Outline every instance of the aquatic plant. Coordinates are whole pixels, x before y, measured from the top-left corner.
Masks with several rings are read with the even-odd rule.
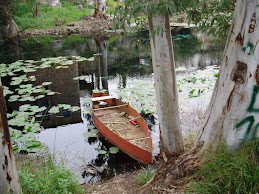
[[[80,107],[67,104],[59,104],[55,106],[49,107],[34,105],[32,103],[39,99],[45,98],[47,96],[57,95],[58,93],[49,89],[53,82],[48,81],[42,82],[39,86],[32,83],[36,81],[36,76],[29,75],[30,72],[35,72],[39,69],[54,67],[59,69],[67,67],[77,62],[88,61],[94,60],[94,57],[88,58],[77,56],[73,56],[71,57],[43,58],[39,61],[31,60],[20,60],[10,64],[0,64],[0,76],[4,84],[6,79],[10,79],[11,81],[9,86],[4,85],[4,95],[7,102],[20,102],[15,108],[12,113],[7,113],[8,121],[10,128],[10,133],[13,144],[13,149],[23,152],[45,152],[48,148],[35,139],[34,133],[39,133],[42,129],[41,125],[42,119],[46,116],[59,113],[62,110],[74,112],[79,111]],[[24,104],[20,105],[19,104],[24,102]]]

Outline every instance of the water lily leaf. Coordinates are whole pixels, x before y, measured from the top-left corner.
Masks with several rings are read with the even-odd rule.
[[[13,81],[9,84],[12,85],[18,85],[23,81],[21,80],[16,80],[14,81]]]
[[[38,95],[40,96],[36,96],[35,99],[40,99],[45,97],[45,95]]]
[[[96,59],[93,57],[89,57],[91,58],[87,58],[87,61],[94,61]]]
[[[28,80],[29,79],[31,81],[36,81],[36,77],[34,76],[29,76]]]
[[[91,114],[92,111],[90,110],[83,110],[83,113],[87,114]]]
[[[33,93],[39,93],[45,90],[41,88],[37,88],[35,89],[34,89],[30,92]]]
[[[95,133],[90,132],[86,132],[82,134],[84,137],[97,137],[97,134]]]
[[[80,109],[80,107],[78,106],[73,106],[68,110],[71,110],[73,112],[79,111]]]
[[[25,73],[38,71],[36,69],[32,68],[27,68],[23,70]]]
[[[19,111],[26,111],[30,109],[28,108],[32,105],[28,104],[25,104],[19,107]]]
[[[54,92],[49,92],[46,94],[50,96],[51,95],[57,94]]]
[[[27,151],[30,153],[44,153],[48,151],[48,147],[45,145],[40,145],[40,146],[29,148]]]
[[[17,126],[22,127],[20,126],[24,126],[28,123],[23,119],[20,119],[19,117],[19,119],[15,118],[16,119],[12,119],[8,121],[8,122],[10,126]]]
[[[106,153],[107,155],[107,151],[103,150],[99,150],[99,154],[105,155]]]
[[[58,69],[63,68],[63,66],[57,66],[54,68]]]
[[[90,132],[94,133],[98,133],[100,131],[97,129],[91,129]]]
[[[47,107],[43,107],[45,106],[39,108],[35,110],[32,110],[37,113],[40,112],[41,112],[47,109]]]
[[[90,98],[84,98],[82,99],[84,103],[88,103],[88,104],[92,102],[92,99]]]
[[[111,147],[110,149],[109,147],[109,151],[111,154],[115,154],[118,153],[119,149],[120,148],[115,147]]]
[[[60,112],[59,109],[59,107],[53,106],[48,112],[52,114],[56,114],[56,113]]]
[[[41,145],[41,143],[42,142],[33,140],[28,142],[27,142],[23,145],[28,148],[37,147]]]
[[[60,108],[67,109],[67,110],[71,108],[71,105],[67,104],[59,104],[58,107]]]
[[[94,129],[95,127],[95,125],[88,125],[87,128],[90,129]]]

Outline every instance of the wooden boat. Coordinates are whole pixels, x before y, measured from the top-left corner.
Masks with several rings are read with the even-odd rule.
[[[140,162],[147,164],[152,162],[152,141],[150,133],[148,127],[143,119],[137,111],[132,108],[132,107],[113,97],[103,93],[93,93],[92,97],[93,117],[94,124],[103,135],[105,137],[112,143],[118,147],[121,150],[133,158]]]

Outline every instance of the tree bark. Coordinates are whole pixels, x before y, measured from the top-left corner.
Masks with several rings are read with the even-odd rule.
[[[0,40],[4,41],[9,38],[10,38],[18,32],[19,30],[18,26],[16,24],[12,18],[9,12],[8,5],[0,5],[0,16],[1,20],[0,21]]]
[[[3,93],[3,89],[1,83],[1,79],[0,81],[0,137],[1,141],[0,148],[0,193],[19,193],[17,194],[23,193],[21,189],[15,160],[14,155],[12,148],[12,144],[9,132],[9,130],[6,113],[6,107],[4,98]]]
[[[155,79],[155,85],[157,104],[159,122],[160,130],[160,141],[161,149],[165,154],[169,155],[178,156],[184,151],[182,137],[180,126],[179,117],[179,109],[177,87],[175,69],[175,64],[173,52],[173,48],[170,28],[169,15],[151,15],[149,21],[149,29],[151,40],[151,44],[152,60],[153,68]],[[156,31],[160,28],[167,30],[165,31]]]
[[[104,18],[105,20],[106,16],[106,0],[95,0],[95,17],[98,18]]]
[[[200,130],[196,139],[196,146],[200,142],[204,143],[206,146],[217,141],[221,142],[222,141],[226,142],[229,147],[234,149],[252,138],[258,137],[259,133],[259,68],[259,30],[258,26],[259,18],[259,4],[257,0],[238,0],[236,6],[230,32],[225,48],[219,75],[215,87],[209,107],[207,111],[204,127]]]

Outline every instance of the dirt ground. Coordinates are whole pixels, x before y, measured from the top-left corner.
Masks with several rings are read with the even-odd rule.
[[[163,158],[159,158],[159,160],[151,164],[157,168],[156,172],[152,179],[146,184],[141,186],[135,181],[138,176],[139,170],[133,172],[129,172],[116,176],[109,180],[101,182],[93,183],[82,184],[81,187],[87,190],[87,193],[96,194],[147,194],[154,193],[158,194],[163,193],[186,193],[187,190],[190,184],[190,179],[188,179],[189,175],[193,174],[193,173],[199,164],[199,160],[195,157],[191,157],[189,154],[185,154],[177,158],[168,158],[166,163]],[[186,144],[188,150],[191,144]]]

